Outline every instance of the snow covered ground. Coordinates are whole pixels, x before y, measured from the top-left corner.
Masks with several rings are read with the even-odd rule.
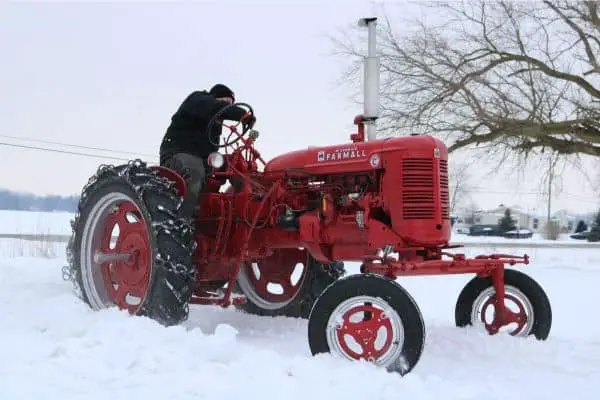
[[[307,346],[306,321],[284,318],[261,318],[215,307],[192,307],[190,319],[182,326],[165,328],[145,318],[131,317],[115,310],[92,312],[71,293],[71,285],[61,279],[61,267],[65,264],[63,243],[45,244],[5,239],[0,241],[0,303],[2,326],[0,332],[0,399],[110,399],[140,398],[257,399],[261,398],[310,399],[489,399],[597,399],[600,391],[600,323],[597,317],[597,305],[600,301],[600,249],[504,248],[466,248],[468,255],[497,251],[531,255],[532,264],[521,268],[539,281],[547,291],[553,306],[554,322],[550,338],[545,342],[501,336],[491,337],[474,329],[458,329],[453,326],[453,309],[457,294],[470,276],[404,278],[400,280],[416,299],[425,317],[427,340],[423,357],[413,372],[403,378],[366,364],[341,361],[329,356],[312,357]],[[357,273],[357,265],[349,264],[350,273]],[[54,251],[39,253],[40,246]]]

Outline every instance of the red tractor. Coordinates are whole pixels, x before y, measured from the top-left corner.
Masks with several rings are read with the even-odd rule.
[[[449,254],[451,232],[448,180],[447,148],[442,141],[427,135],[373,139],[373,131],[376,78],[369,74],[364,114],[356,118],[357,132],[351,136],[351,143],[292,151],[265,162],[255,147],[258,132],[223,124],[231,131],[220,151],[209,156],[210,174],[199,200],[199,211],[191,222],[177,214],[186,189],[185,180],[172,170],[137,160],[121,166],[102,166],[83,189],[67,252],[69,264],[64,272],[76,285],[83,300],[94,310],[114,306],[155,319],[165,325],[178,324],[187,318],[189,304],[232,305],[248,313],[308,318],[308,340],[312,354],[330,352],[352,360],[367,359],[393,372],[408,373],[418,363],[424,347],[425,328],[421,312],[410,294],[395,280],[398,276],[475,273],[459,295],[455,309],[455,324],[460,327],[481,322],[492,335],[505,326],[514,326],[510,334],[547,339],[551,325],[551,306],[542,288],[530,277],[505,265],[528,264],[528,257],[497,254],[467,258],[462,254]],[[361,262],[360,273],[344,276],[344,261]],[[369,27],[372,39],[375,19],[364,19],[360,22]],[[369,57],[366,71],[372,72],[378,59]],[[516,310],[508,307],[507,302],[516,303]]]

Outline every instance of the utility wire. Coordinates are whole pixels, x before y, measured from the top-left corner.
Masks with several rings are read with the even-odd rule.
[[[40,143],[57,145],[75,148],[90,150],[106,151],[108,152],[124,154],[137,154],[146,157],[155,157],[155,155],[140,153],[122,151],[104,148],[88,146],[71,144],[44,140],[32,138],[21,137],[6,135],[0,135],[1,138],[7,138],[28,141]]]
[[[23,145],[19,144],[0,142],[0,145],[21,148],[37,150],[55,152],[65,154],[84,156],[95,158],[104,159],[110,159],[124,161],[130,161],[130,159],[118,157],[114,157],[103,155],[99,155],[87,153],[76,152],[64,150],[47,148],[43,147]]]

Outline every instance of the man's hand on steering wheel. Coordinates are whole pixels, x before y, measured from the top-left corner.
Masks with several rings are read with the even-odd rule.
[[[251,129],[252,129],[256,122],[256,118],[252,113],[248,112],[242,117],[241,122],[244,128],[243,131],[245,132]]]
[[[231,141],[219,144],[219,138],[214,138],[209,134],[209,142],[218,148],[224,148],[232,145],[238,142],[245,135],[251,131],[256,121],[252,107],[246,103],[235,103],[233,104],[227,105],[220,109],[209,121],[206,128],[208,132],[212,132],[214,125],[218,124],[222,126],[226,126],[231,132],[230,136],[232,134],[237,137]],[[234,108],[241,109],[243,106],[249,110],[243,114],[241,118],[238,116],[231,116],[225,115],[229,109]],[[234,126],[230,126],[223,124],[223,119],[228,119],[237,120],[242,126],[242,132],[239,132]]]

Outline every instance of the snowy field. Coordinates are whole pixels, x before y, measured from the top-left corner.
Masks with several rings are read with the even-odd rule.
[[[513,399],[599,399],[600,388],[600,325],[596,308],[600,301],[600,248],[518,248],[502,247],[465,249],[470,256],[490,251],[531,255],[532,264],[521,268],[540,282],[548,293],[553,306],[553,326],[550,338],[545,342],[501,336],[491,337],[474,329],[454,328],[453,312],[456,295],[471,276],[405,278],[400,280],[416,299],[425,317],[428,338],[422,359],[413,372],[403,378],[366,364],[341,361],[329,356],[311,357],[308,346],[305,321],[285,318],[261,318],[215,307],[192,307],[190,318],[183,326],[165,328],[149,320],[113,310],[93,313],[71,293],[71,284],[62,280],[61,267],[65,265],[64,244],[4,239],[0,242],[0,313],[2,320],[0,355],[0,399],[130,399],[135,397],[158,399],[347,399]],[[2,231],[69,233],[69,214],[44,215],[2,212]],[[358,265],[348,264],[349,273],[357,273]]]
[[[69,222],[75,214],[67,212],[46,212],[24,211],[0,210],[0,234],[11,234],[15,233],[22,234],[37,234],[41,235],[56,234],[69,234],[72,232]]]

